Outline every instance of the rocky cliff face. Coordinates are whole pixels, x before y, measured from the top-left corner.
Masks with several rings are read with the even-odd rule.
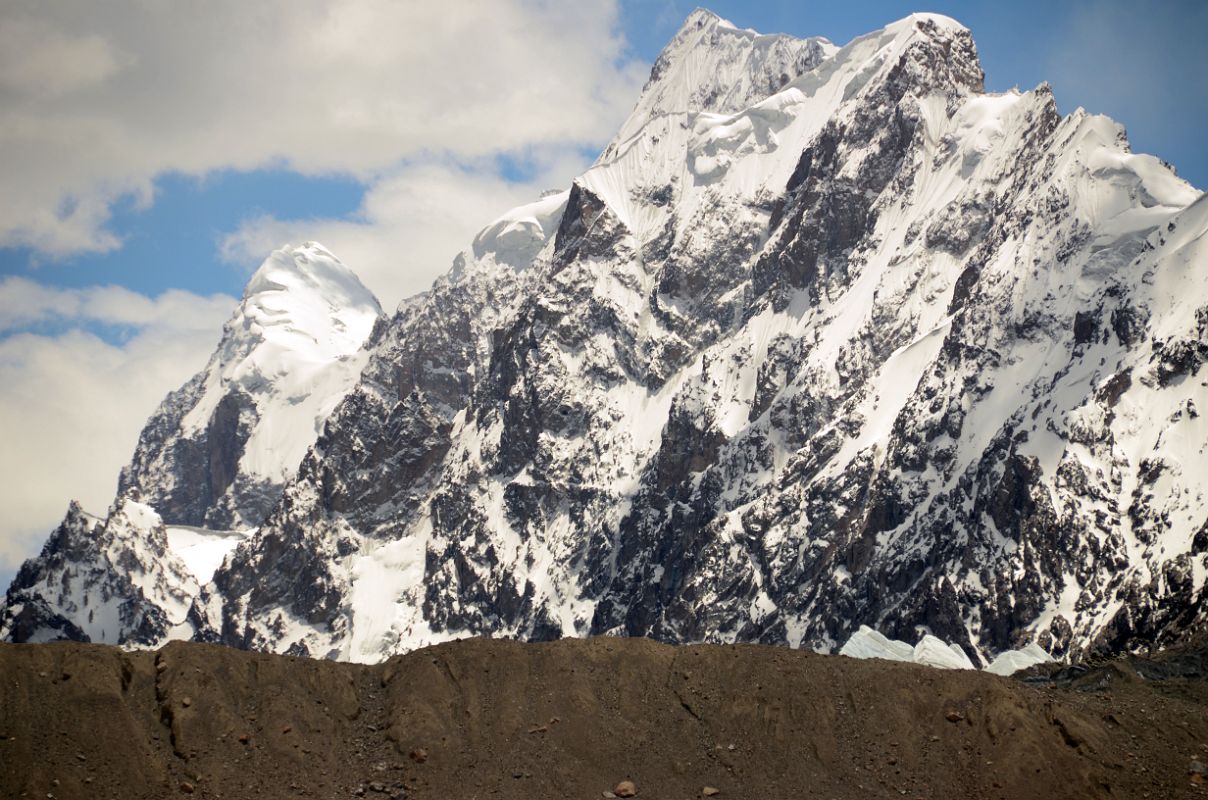
[[[1155,158],[1132,154],[1120,126],[1080,111],[1062,118],[1049,89],[986,95],[971,33],[941,15],[914,15],[845,45],[758,35],[696,11],[657,62],[634,112],[594,166],[563,192],[509,212],[484,230],[431,291],[408,301],[374,335],[359,382],[339,404],[255,535],[240,545],[192,606],[194,635],[239,646],[364,661],[470,633],[541,639],[612,632],[678,641],[758,641],[833,651],[863,624],[912,643],[926,632],[961,645],[975,663],[1034,641],[1062,658],[1168,643],[1205,625],[1208,511],[1200,486],[1208,472],[1202,364],[1208,357],[1208,292],[1203,281],[1208,201]]]

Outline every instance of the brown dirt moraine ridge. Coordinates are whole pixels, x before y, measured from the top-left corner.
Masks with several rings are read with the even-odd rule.
[[[1158,670],[1123,660],[1078,676],[1066,671],[1034,677],[1036,685],[981,673],[941,671],[908,664],[854,660],[762,646],[669,646],[641,639],[600,638],[536,644],[470,639],[428,648],[370,666],[277,656],[191,643],[173,643],[156,652],[127,652],[95,644],[0,645],[0,798],[354,798],[600,798],[624,779],[635,782],[639,798],[692,799],[713,786],[719,798],[1146,798],[1208,797],[1200,770],[1208,760],[1208,685],[1201,667]]]

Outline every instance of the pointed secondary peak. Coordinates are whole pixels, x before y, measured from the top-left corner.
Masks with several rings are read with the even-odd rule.
[[[965,26],[950,17],[932,13],[915,13],[891,23],[883,28],[855,38],[834,55],[838,61],[854,66],[861,75],[860,80],[850,85],[848,91],[852,94],[864,87],[877,87],[883,79],[892,81],[898,94],[908,89],[920,95],[932,92],[971,92],[977,94],[984,92],[984,75],[973,36]]]
[[[753,30],[741,29],[710,11],[698,8],[687,19],[679,31],[657,58],[636,107],[602,157],[606,160],[621,142],[628,140],[652,120],[667,114],[692,114],[701,112],[734,113],[764,100],[791,81],[810,71],[834,52],[835,48],[827,40],[818,38],[800,39],[782,34],[762,35]]]
[[[678,32],[680,34],[713,26],[737,29],[734,24],[711,11],[702,7],[696,7],[688,16]]]
[[[929,12],[915,12],[887,26],[885,30],[892,30],[918,28],[922,30],[933,30],[938,29],[956,32],[969,32],[968,28],[954,18],[941,14]]]
[[[95,514],[83,508],[79,501],[73,499],[70,502],[64,518],[65,523],[70,523],[75,524],[85,529],[90,529],[100,523],[104,523],[105,517]]]

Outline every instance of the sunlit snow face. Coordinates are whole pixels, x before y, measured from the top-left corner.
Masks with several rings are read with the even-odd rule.
[[[327,417],[357,379],[368,355],[361,348],[382,312],[375,298],[344,265],[317,243],[275,251],[250,280],[239,309],[226,326],[223,342],[207,370],[202,394],[182,422],[183,434],[193,436],[205,429],[222,399],[235,389],[250,397],[257,410],[257,421],[244,447],[239,466],[243,474],[278,482],[290,478]]]

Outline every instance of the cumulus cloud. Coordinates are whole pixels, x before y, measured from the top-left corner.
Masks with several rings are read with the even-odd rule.
[[[286,168],[308,174],[350,174],[371,183],[406,160],[431,155],[471,160],[530,147],[600,142],[631,107],[645,67],[624,59],[614,2],[565,3],[554,0],[461,0],[456,3],[399,3],[382,0],[268,0],[251,5],[235,0],[202,3],[86,2],[82,0],[14,0],[0,11],[0,165],[7,189],[0,196],[0,246],[28,246],[52,256],[117,248],[121,241],[105,227],[113,204],[128,197],[145,204],[153,197],[154,177],[168,170],[197,175],[216,169]]]
[[[388,173],[368,188],[359,211],[349,219],[279,219],[270,215],[250,219],[222,241],[222,253],[227,260],[250,268],[260,262],[266,253],[287,243],[310,239],[320,241],[354,270],[389,310],[404,298],[427,289],[435,278],[449,270],[455,254],[469,245],[475,233],[508,209],[537,200],[542,190],[567,188],[572,178],[587,167],[586,160],[579,151],[557,151],[545,155],[530,175],[522,180],[507,179],[494,163],[470,165],[445,161],[413,163]]]
[[[115,49],[110,42],[95,34],[69,35],[55,29],[42,20],[26,18],[0,19],[0,85],[16,93],[33,96],[54,96],[103,82],[130,62],[128,55]]]
[[[205,298],[186,291],[169,290],[155,299],[119,286],[97,286],[75,289],[54,287],[16,276],[9,276],[0,281],[0,333],[46,323],[73,324],[84,322],[172,331],[215,331],[214,322],[230,312],[233,300],[223,294]]]
[[[74,497],[93,513],[104,513],[115,493],[118,471],[132,454],[141,427],[168,390],[181,384],[203,366],[221,334],[221,325],[237,303],[229,296],[201,297],[184,292],[169,292],[154,299],[114,287],[79,290],[59,290],[11,277],[0,284],[0,329],[39,323],[77,326],[90,322],[131,326],[135,333],[118,345],[76,326],[54,335],[18,331],[0,339],[0,482],[0,505],[6,512],[0,531],[0,576],[10,574],[23,559],[33,555]]]

